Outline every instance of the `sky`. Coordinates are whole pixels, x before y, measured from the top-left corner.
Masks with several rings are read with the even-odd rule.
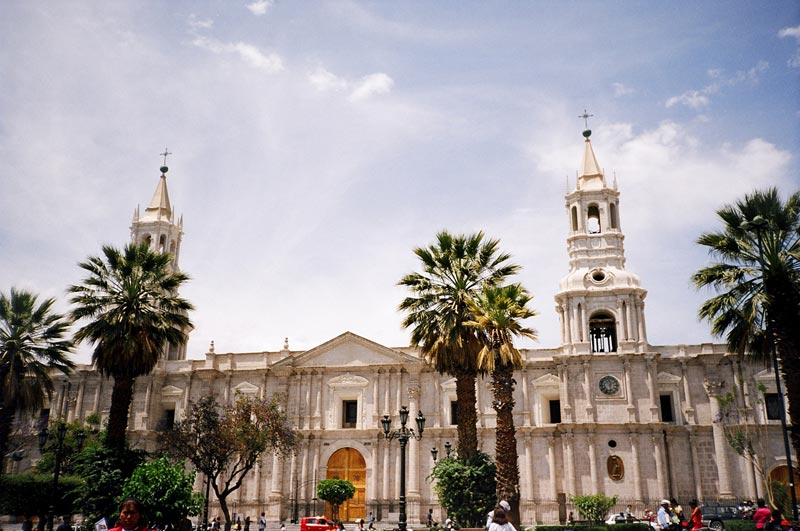
[[[689,276],[712,260],[695,241],[701,233],[721,228],[714,211],[756,189],[776,186],[784,197],[800,188],[798,151],[800,108],[800,1],[657,2],[453,1],[112,1],[106,2],[7,0],[0,5],[0,292],[23,288],[56,299],[59,312],[69,310],[66,288],[84,278],[77,264],[108,244],[124,246],[135,207],[148,205],[158,181],[164,148],[169,147],[167,183],[174,210],[185,218],[180,267],[192,277],[181,293],[195,305],[188,357],[203,358],[212,339],[218,352],[278,351],[287,337],[292,350],[307,350],[349,331],[390,347],[407,346],[410,337],[396,308],[406,293],[397,280],[420,267],[412,249],[433,243],[437,231],[486,232],[523,267],[516,279],[533,293],[539,342],[520,341],[521,348],[555,348],[560,341],[554,296],[567,269],[565,194],[582,162],[584,121],[578,117],[587,109],[595,154],[609,179],[617,178],[628,269],[637,274],[648,293],[645,310],[651,345],[712,342],[709,325],[697,319],[697,308],[711,293],[694,289]],[[78,361],[90,360],[91,347],[83,344],[76,354]]]

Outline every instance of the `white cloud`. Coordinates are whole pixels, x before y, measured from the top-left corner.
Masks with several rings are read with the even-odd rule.
[[[798,48],[796,49],[794,54],[787,62],[788,65],[795,68],[800,67],[800,25],[795,27],[789,27],[781,29],[778,33],[778,36],[782,38],[791,37],[796,39],[798,44]]]
[[[363,77],[358,83],[352,92],[349,97],[351,101],[359,101],[367,99],[375,95],[385,94],[391,91],[394,83],[393,79],[385,73],[375,73]]]
[[[732,87],[744,82],[748,82],[752,85],[758,84],[761,74],[765,72],[769,69],[769,63],[761,59],[756,65],[746,70],[739,70],[727,77],[723,69],[713,68],[707,70],[707,74],[712,80],[712,82],[699,90],[688,90],[678,96],[673,96],[667,99],[665,103],[665,107],[670,108],[677,104],[681,104],[696,110],[706,107],[711,103],[710,95],[714,95],[720,93],[723,88]]]
[[[254,15],[259,16],[266,14],[267,10],[273,5],[273,0],[258,0],[246,5],[246,8],[251,11]]]
[[[227,53],[236,53],[242,59],[253,67],[265,70],[271,72],[275,72],[283,70],[283,65],[281,57],[277,54],[273,52],[265,52],[253,45],[242,42],[232,43],[224,43],[215,39],[203,37],[197,37],[191,43],[200,48],[208,50],[216,54]]]
[[[778,36],[782,38],[787,37],[793,37],[800,42],[800,25],[795,27],[787,27],[782,29],[778,32]]]
[[[708,105],[710,101],[708,97],[699,91],[695,90],[691,90],[683,93],[679,96],[670,97],[666,102],[665,106],[669,108],[677,104],[682,104],[695,109],[699,109]]]
[[[198,19],[195,14],[190,14],[188,18],[187,23],[191,30],[196,31],[201,30],[208,29],[212,28],[213,24],[213,20],[209,19]]]
[[[319,67],[306,75],[309,81],[318,91],[340,90],[347,89],[348,83],[345,79],[339,77],[322,67]]]
[[[616,82],[612,84],[614,91],[614,96],[619,97],[634,93],[636,91],[632,88],[628,87],[622,83]]]

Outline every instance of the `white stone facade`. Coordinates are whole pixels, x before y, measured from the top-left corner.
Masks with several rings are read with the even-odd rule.
[[[713,421],[719,410],[714,395],[734,391],[758,424],[768,424],[773,431],[768,469],[784,465],[779,421],[767,420],[766,408],[756,397],[759,385],[774,393],[774,375],[763,366],[740,362],[720,344],[657,346],[647,344],[643,289],[637,276],[625,269],[618,190],[605,182],[586,134],[583,173],[566,199],[570,268],[555,299],[561,320],[562,344],[559,348],[524,350],[525,367],[516,373],[515,399],[523,523],[553,523],[566,514],[564,501],[572,495],[599,493],[619,496],[621,505],[632,504],[636,512],[655,507],[658,499],[674,496],[685,505],[692,497],[702,501],[755,499],[766,491],[750,464],[728,448],[721,426]],[[390,414],[396,427],[400,406],[424,413],[428,420],[422,441],[409,441],[407,484],[409,522],[420,523],[430,506],[439,520],[445,518],[427,479],[432,465],[431,447],[437,447],[441,459],[445,442],[455,443],[456,430],[451,418],[451,404],[456,398],[453,378],[435,373],[412,348],[389,348],[348,332],[310,350],[246,353],[216,353],[212,346],[203,359],[186,360],[184,350],[161,362],[150,377],[137,379],[129,424],[132,443],[154,450],[155,431],[163,419],[180,419],[191,401],[210,394],[227,403],[238,393],[263,397],[282,393],[290,419],[303,435],[297,455],[285,461],[266,455],[229,501],[234,512],[252,516],[265,511],[271,520],[289,520],[296,509],[300,516],[323,510],[314,504],[314,482],[326,477],[333,453],[345,448],[363,458],[365,475],[359,517],[372,510],[380,520],[398,509],[399,445],[385,442],[380,427],[381,415]],[[93,412],[107,418],[112,382],[100,378],[89,366],[82,366],[73,374],[69,397],[55,395],[50,416],[64,412],[67,420],[82,419]],[[488,380],[479,380],[477,389],[480,450],[493,454],[495,414]],[[177,226],[166,198],[167,215],[148,222],[179,247],[183,221]],[[167,183],[163,175],[152,204],[163,209]],[[140,241],[144,219],[134,218],[132,237]]]

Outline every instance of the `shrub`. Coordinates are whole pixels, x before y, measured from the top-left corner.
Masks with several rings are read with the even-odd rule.
[[[588,495],[574,496],[572,500],[579,514],[584,518],[590,521],[590,523],[597,522],[603,522],[610,509],[616,504],[617,496],[607,497],[602,494],[596,494],[594,495]]]
[[[447,458],[439,460],[434,467],[429,480],[435,479],[434,489],[438,496],[440,502],[450,516],[455,519],[458,524],[468,527],[483,527],[487,512],[493,508],[496,502],[495,485],[495,478],[496,468],[490,457],[483,453],[480,452],[467,461],[455,458]]]

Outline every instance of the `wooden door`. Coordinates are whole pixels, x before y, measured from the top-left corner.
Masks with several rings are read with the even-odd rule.
[[[327,462],[327,479],[342,479],[350,481],[355,487],[356,491],[353,498],[343,504],[339,510],[339,518],[343,521],[351,522],[358,518],[366,518],[366,465],[365,460],[359,452],[352,448],[342,448],[334,453]],[[330,506],[326,504],[326,514],[330,515]]]

